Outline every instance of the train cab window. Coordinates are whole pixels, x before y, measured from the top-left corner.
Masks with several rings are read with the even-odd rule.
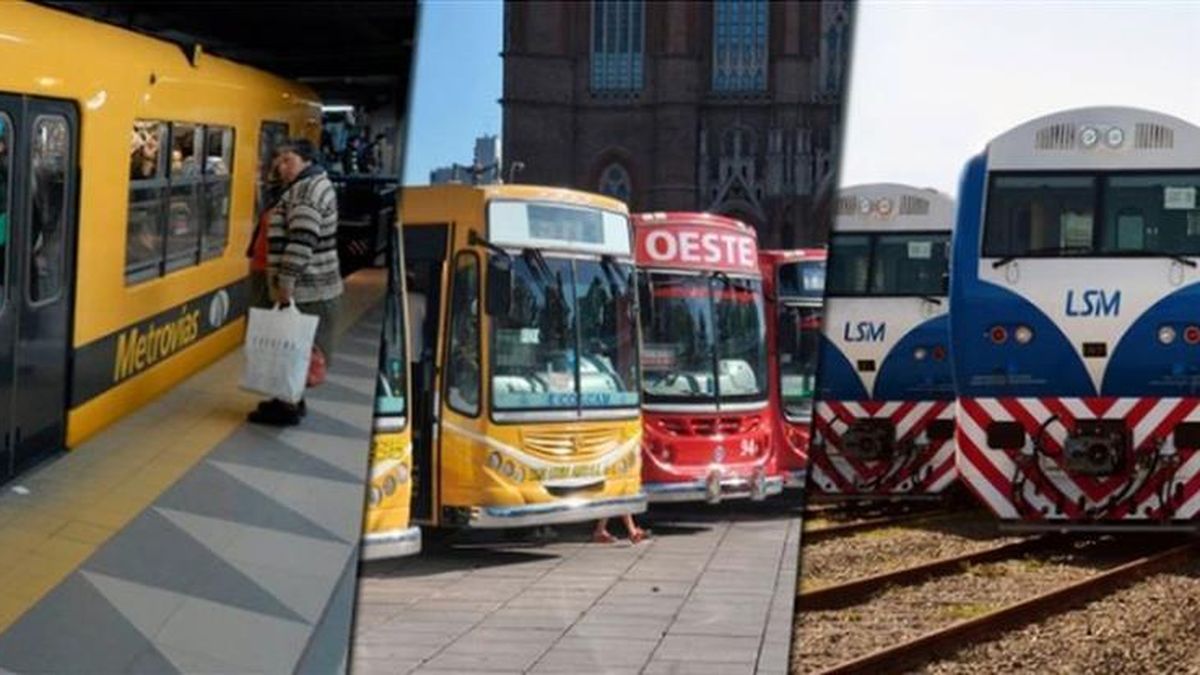
[[[999,176],[994,179],[989,197],[984,237],[984,257],[1019,256],[1055,256],[1089,254],[1094,248],[1094,217],[1097,183],[1094,177],[1020,175],[1016,176]]]
[[[167,219],[165,270],[169,271],[196,263],[199,249],[199,236],[202,219],[202,208],[201,201],[203,133],[202,126],[176,123],[171,125],[170,186]]]
[[[0,113],[0,290],[7,281],[6,271],[7,267],[10,215],[10,200],[12,173],[11,161],[13,142],[13,127],[11,119],[7,115]],[[4,294],[0,292],[0,304],[3,304]]]
[[[459,253],[456,259],[450,307],[451,311],[448,367],[446,371],[446,388],[448,405],[456,411],[473,417],[479,415],[481,372],[480,355],[479,300],[479,275],[477,257],[472,253]]]
[[[927,295],[938,296],[947,294],[949,234],[905,233],[905,234],[878,235],[872,260],[871,293],[881,295]]]
[[[830,242],[825,283],[827,295],[861,295],[866,293],[870,266],[871,241],[869,235],[832,235]]]
[[[69,170],[70,144],[69,125],[64,117],[56,115],[45,115],[35,119],[31,158],[32,179],[29,251],[28,282],[28,301],[34,305],[51,302],[59,298],[63,285],[65,242],[64,237],[67,202],[67,174]]]
[[[1200,174],[1138,174],[1108,176],[1102,185],[1104,222],[1101,239],[1101,252],[1122,255],[1149,255],[1158,254],[1200,256]]]
[[[202,237],[202,258],[209,258],[221,255],[224,250],[228,237],[228,232],[231,186],[231,167],[233,147],[233,128],[209,126],[205,130],[203,181],[204,200],[205,204]]]

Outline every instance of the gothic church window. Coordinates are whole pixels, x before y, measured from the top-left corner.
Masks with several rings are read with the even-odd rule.
[[[641,91],[643,85],[644,39],[644,2],[640,0],[592,0],[591,70],[591,90],[598,93],[629,93]]]
[[[625,202],[629,203],[632,191],[631,179],[627,170],[621,165],[616,162],[607,166],[602,173],[598,188],[599,193],[608,195]]]
[[[713,91],[723,93],[765,92],[767,74],[768,0],[717,0],[713,5],[714,17],[712,80]]]

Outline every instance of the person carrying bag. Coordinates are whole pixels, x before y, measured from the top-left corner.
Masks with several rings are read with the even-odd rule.
[[[316,318],[316,325],[301,380],[308,386],[314,386],[324,380],[325,369],[331,361],[335,346],[335,329],[343,288],[337,251],[338,215],[335,190],[326,173],[316,162],[316,147],[306,139],[291,139],[278,148],[274,166],[285,186],[269,219],[267,234],[267,280],[271,298],[279,309],[251,311],[246,345],[247,373],[251,370],[251,358],[261,359],[253,368],[279,368],[275,382],[288,381],[297,371],[297,350],[303,351],[305,324],[296,316]],[[290,397],[291,390],[255,390],[274,397],[259,404],[247,417],[251,422],[276,426],[291,426],[299,423],[306,411],[302,388],[298,397]],[[255,350],[269,346],[282,350],[285,342],[288,356],[266,357]],[[275,336],[276,341],[265,340],[252,347],[251,336]],[[291,340],[278,341],[289,320]]]

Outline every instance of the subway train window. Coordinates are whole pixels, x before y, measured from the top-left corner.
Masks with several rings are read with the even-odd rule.
[[[33,304],[50,303],[59,297],[63,284],[64,259],[63,222],[67,200],[66,172],[69,164],[69,133],[66,119],[58,115],[44,115],[35,120],[32,156],[32,212],[29,248],[30,264],[28,268],[28,301]]]
[[[285,141],[288,136],[289,130],[287,123],[263,121],[260,128],[256,201],[256,214],[260,214],[267,206],[267,190],[273,179],[271,175],[271,164],[275,149]]]
[[[202,235],[202,259],[220,256],[224,250],[228,236],[229,212],[231,188],[231,170],[234,132],[232,128],[208,126],[205,130],[204,196],[205,206],[205,216]]]
[[[228,239],[234,133],[231,127],[143,120],[134,122],[131,153],[129,217],[127,222],[126,285],[133,284],[222,255]]]
[[[166,123],[157,121],[135,121],[133,126],[130,169],[131,175],[127,228],[126,265],[126,284],[134,283],[159,276],[163,257],[162,223],[165,203],[165,192],[167,184],[161,156],[161,143],[166,134]]]

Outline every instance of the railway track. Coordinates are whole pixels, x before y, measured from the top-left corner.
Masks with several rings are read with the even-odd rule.
[[[1121,589],[1145,577],[1185,563],[1200,552],[1200,541],[1191,541],[1183,544],[1162,546],[1152,552],[1130,557],[1115,565],[1005,604],[993,610],[945,625],[817,671],[825,675],[856,673],[896,673],[932,659],[948,656],[970,644],[993,638],[1002,633],[1068,610]],[[800,593],[797,599],[797,613],[854,606],[879,591],[901,585],[915,585],[977,565],[1017,558],[1031,553],[1052,551],[1056,545],[1070,541],[1064,537],[1047,535],[866,577]]]

